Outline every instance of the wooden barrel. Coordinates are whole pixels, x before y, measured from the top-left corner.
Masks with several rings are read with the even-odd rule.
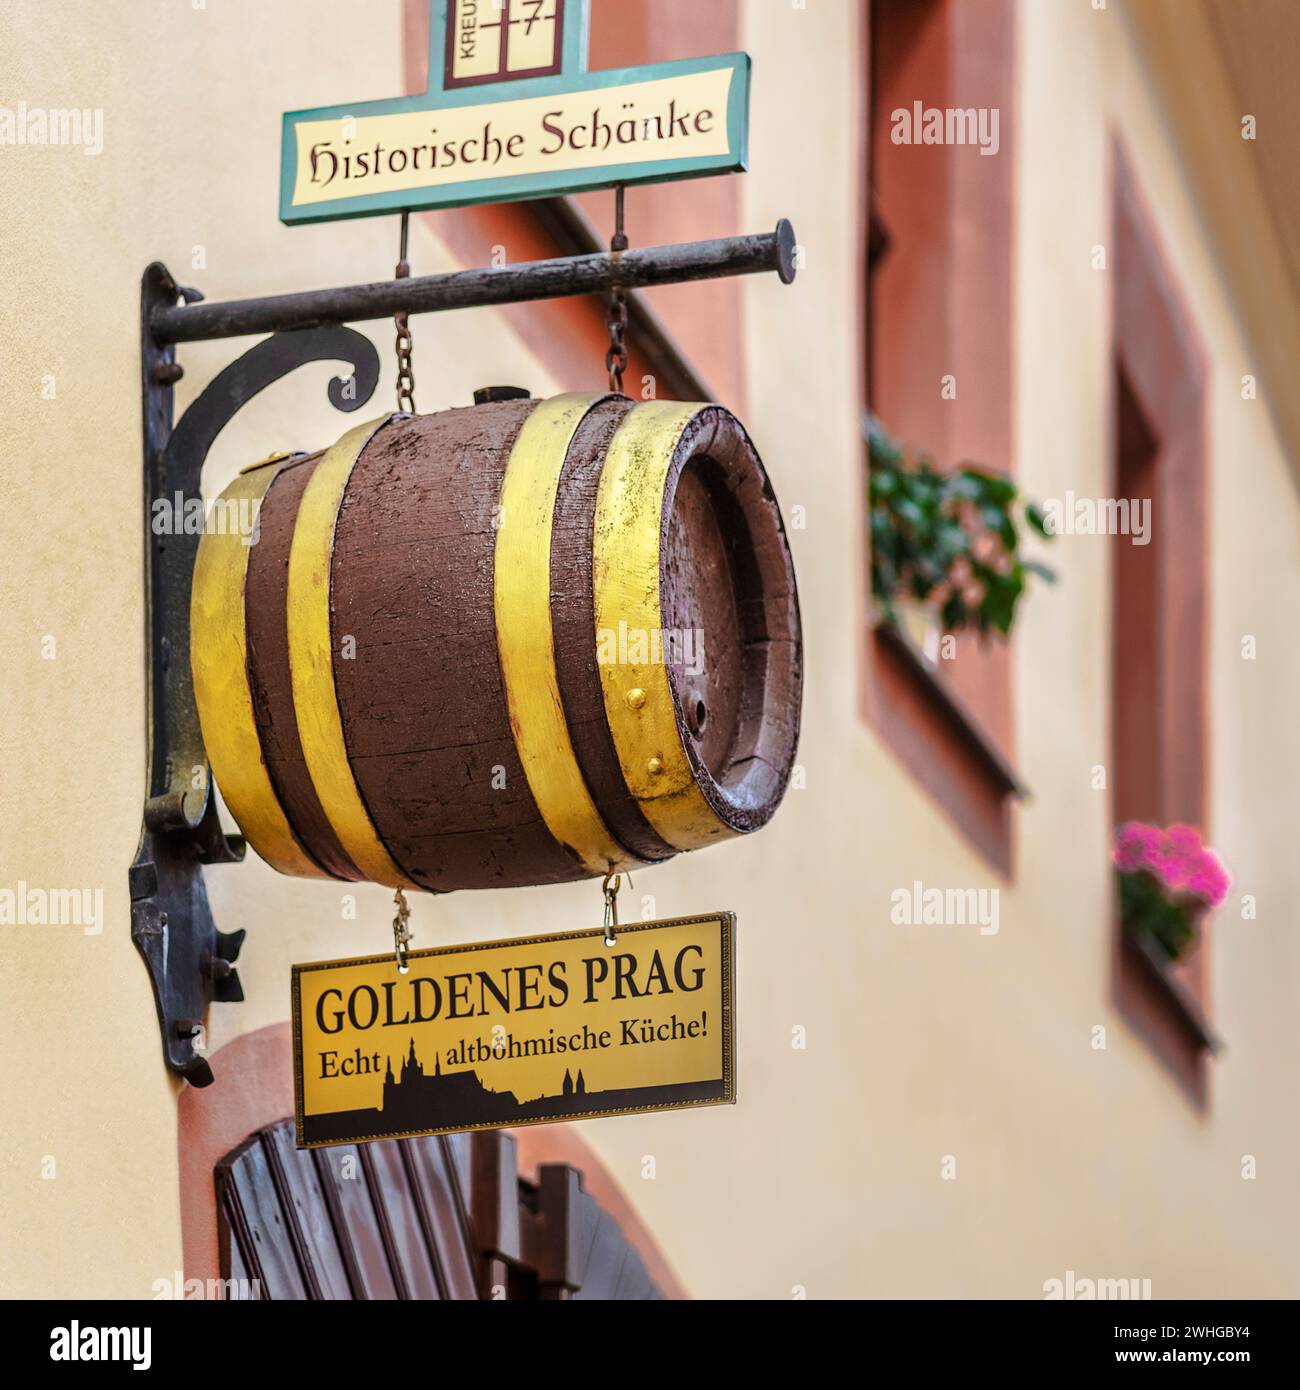
[[[778,508],[760,461],[739,421],[718,405],[631,401],[615,394],[573,394],[537,401],[507,389],[479,393],[483,403],[426,416],[393,415],[352,429],[325,452],[272,459],[241,474],[212,509],[193,574],[191,661],[202,731],[217,782],[239,826],[260,857],[284,872],[442,891],[567,881],[658,860],[762,827],[783,797],[796,748],[802,683],[799,615],[793,570]],[[228,523],[242,508],[257,519],[253,536]]]

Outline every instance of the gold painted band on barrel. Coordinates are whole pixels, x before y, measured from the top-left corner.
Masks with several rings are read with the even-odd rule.
[[[297,876],[330,877],[305,851],[286,816],[271,781],[258,734],[248,678],[245,593],[250,547],[257,535],[256,519],[251,533],[215,524],[220,517],[243,516],[246,503],[255,514],[281,467],[269,464],[240,474],[221,495],[208,520],[199,545],[192,581],[190,660],[200,724],[209,761],[228,808],[256,853],[276,870]]]
[[[610,443],[598,489],[593,542],[594,605],[598,654],[612,645],[620,623],[645,635],[647,649],[662,649],[661,536],[666,481],[682,435],[701,405],[648,401],[629,411]],[[734,833],[711,808],[697,784],[679,729],[666,663],[636,663],[601,660],[599,668],[607,720],[626,785],[647,820],[662,839],[680,851],[698,848]],[[660,643],[650,642],[653,633],[660,633]]]
[[[592,874],[638,861],[609,832],[588,790],[570,738],[557,676],[550,602],[550,558],[554,514],[559,481],[573,437],[590,409],[609,397],[603,393],[571,393],[543,401],[529,414],[512,447],[501,490],[499,521],[494,554],[494,614],[499,658],[515,745],[533,798],[551,835],[570,850]]]
[[[348,759],[334,677],[330,590],[335,526],[343,496],[357,458],[372,436],[392,418],[386,417],[354,427],[322,456],[300,500],[291,543],[288,568],[287,631],[292,693],[300,744],[317,797],[344,851],[366,879],[395,888],[421,888],[395,864],[381,840],[364,803]]]

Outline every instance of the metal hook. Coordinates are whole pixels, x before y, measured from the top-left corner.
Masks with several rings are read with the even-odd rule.
[[[402,888],[398,887],[395,892],[394,899],[397,911],[393,921],[394,949],[399,973],[405,975],[409,969],[406,959],[406,949],[413,938],[409,925],[410,911]]]
[[[612,864],[602,882],[602,891],[605,903],[603,928],[604,932],[604,945],[610,947],[616,944],[615,930],[618,926],[617,895],[620,890],[623,874],[615,871]],[[631,874],[626,874],[629,885],[633,884]]]

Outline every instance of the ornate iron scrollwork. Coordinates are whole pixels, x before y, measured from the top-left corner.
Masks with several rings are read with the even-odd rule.
[[[146,651],[148,718],[148,785],[140,843],[130,873],[132,937],[149,968],[168,1067],[197,1087],[213,1081],[211,1066],[198,1047],[209,1003],[238,1001],[244,997],[234,966],[245,932],[218,932],[209,908],[202,872],[203,865],[241,861],[246,850],[242,837],[226,835],[219,825],[209,769],[198,720],[189,663],[190,589],[200,535],[187,531],[174,503],[201,497],[202,466],[219,433],[250,399],[297,368],[320,360],[350,364],[351,376],[333,378],[328,387],[329,402],[342,412],[366,405],[379,381],[379,359],[372,342],[357,331],[333,322],[276,333],[254,345],[216,376],[173,427],[173,386],[182,374],[172,346],[159,346],[149,326],[155,308],[201,297],[177,286],[165,267],[155,262],[145,273],[142,289],[142,366],[146,555]]]

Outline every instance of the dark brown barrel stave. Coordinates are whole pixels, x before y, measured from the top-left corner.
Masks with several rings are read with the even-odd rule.
[[[356,659],[335,664],[335,678],[352,769],[377,831],[398,865],[424,886],[437,890],[554,882],[581,876],[580,867],[550,835],[538,811],[516,752],[497,655],[493,602],[494,519],[511,447],[535,401],[489,403],[395,423],[380,431],[359,457],[338,518],[332,567],[335,650],[346,635],[356,638]]]
[[[247,665],[249,685],[258,734],[270,778],[285,814],[307,853],[328,875],[353,881],[362,877],[340,844],[313,785],[302,750],[292,694],[287,629],[288,555],[301,497],[322,454],[317,453],[285,465],[264,496],[258,516],[259,543],[250,546],[245,587],[245,621],[248,650]]]

